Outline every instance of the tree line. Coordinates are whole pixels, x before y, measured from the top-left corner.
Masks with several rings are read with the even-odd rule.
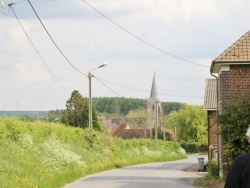
[[[159,130],[166,128],[174,130],[177,123],[177,135],[178,141],[193,142],[198,142],[202,145],[207,145],[207,133],[206,129],[207,125],[206,113],[201,106],[192,105],[188,105],[183,103],[175,102],[160,102],[163,108],[165,121],[160,122],[159,126]],[[101,97],[99,98],[93,98],[93,108],[92,112],[93,122],[93,128],[100,131],[106,131],[98,119],[101,115],[107,117],[126,117],[131,127],[136,128],[147,128],[147,100],[145,99],[130,98],[116,97]],[[84,128],[88,128],[89,120],[89,110],[88,98],[82,96],[79,92],[75,90],[72,93],[70,98],[66,102],[66,109],[63,111],[50,111],[48,116],[52,115],[54,120],[56,115],[60,114],[60,122],[71,126]]]

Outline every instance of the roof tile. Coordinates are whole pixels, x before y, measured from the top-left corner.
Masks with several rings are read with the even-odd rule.
[[[216,58],[213,60],[216,62],[237,62],[246,61],[250,61],[250,29],[248,32],[239,39],[232,45],[226,50]]]

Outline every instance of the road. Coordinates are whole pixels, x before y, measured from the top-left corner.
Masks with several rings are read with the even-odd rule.
[[[164,188],[192,188],[191,182],[195,179],[203,176],[205,172],[198,172],[198,158],[204,158],[207,162],[207,155],[188,155],[188,159],[181,160],[168,162],[162,162],[145,164],[107,171],[87,176],[77,181],[67,185],[63,188],[153,188]],[[197,165],[197,171],[193,172],[183,170],[195,164]]]

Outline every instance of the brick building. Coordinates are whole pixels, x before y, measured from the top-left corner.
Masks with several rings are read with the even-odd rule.
[[[218,114],[220,114],[227,105],[228,103],[242,98],[243,97],[250,97],[250,31],[249,31],[239,39],[226,50],[216,58],[212,62],[210,69],[210,73],[215,77],[218,82],[218,91],[217,89],[214,91],[217,99],[216,101],[216,105],[218,108]],[[223,148],[221,143],[224,143],[218,138],[219,154],[220,174],[222,177],[223,171],[222,173],[223,153]]]
[[[206,82],[205,94],[204,101],[204,108],[207,112],[207,119],[208,125],[207,129],[208,135],[208,147],[209,145],[208,155],[209,159],[216,157],[215,155],[218,147],[217,142],[218,144],[217,139],[218,139],[216,133],[217,128],[216,119],[216,79],[207,79]]]

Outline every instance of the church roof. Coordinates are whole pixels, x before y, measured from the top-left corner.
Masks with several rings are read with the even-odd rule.
[[[250,63],[250,29],[249,31],[234,43],[226,50],[216,58],[213,61],[211,67],[211,72],[217,73],[219,69],[220,66],[226,64],[241,64]]]
[[[158,95],[157,84],[156,86],[155,72],[154,73],[153,80],[151,90],[150,96],[149,100],[159,100]]]

